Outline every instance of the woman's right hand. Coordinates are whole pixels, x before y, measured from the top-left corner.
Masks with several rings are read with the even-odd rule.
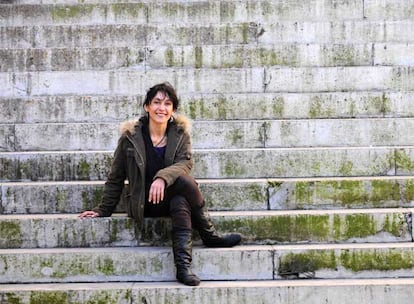
[[[86,211],[82,212],[79,216],[79,218],[86,218],[90,217],[92,218],[99,217],[99,213],[98,213],[94,211]]]

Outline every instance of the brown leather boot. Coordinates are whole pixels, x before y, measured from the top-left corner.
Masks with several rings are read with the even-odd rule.
[[[204,207],[199,208],[192,208],[192,223],[194,227],[198,232],[205,246],[210,247],[232,247],[239,244],[241,241],[241,235],[238,233],[231,233],[222,235],[217,232],[213,224],[210,219],[207,211]]]
[[[192,273],[191,269],[192,255],[192,231],[173,231],[172,234],[174,260],[177,272],[176,273],[176,277],[178,281],[186,285],[193,286],[198,286],[200,283],[200,279],[196,275]]]

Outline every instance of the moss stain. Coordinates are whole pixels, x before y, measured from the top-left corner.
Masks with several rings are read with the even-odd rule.
[[[65,21],[83,16],[91,13],[94,7],[94,5],[76,5],[68,6],[70,5],[66,6],[53,6],[51,9],[51,15],[52,19],[54,22]]]
[[[64,304],[69,303],[69,301],[67,293],[63,291],[49,291],[51,292],[43,291],[34,291],[31,293],[30,300],[30,304]]]
[[[21,228],[19,222],[13,221],[9,221],[5,220],[7,221],[1,221],[0,224],[0,234],[2,237],[2,241],[0,241],[0,244],[2,244],[2,246],[13,247],[20,247],[22,243],[22,233]]]

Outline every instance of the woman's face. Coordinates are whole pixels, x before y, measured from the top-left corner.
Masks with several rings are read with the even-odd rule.
[[[150,123],[155,124],[167,124],[169,120],[174,112],[173,107],[173,103],[165,93],[161,92],[157,92],[155,96],[151,101],[149,105],[144,106],[145,111],[149,113],[149,119]]]

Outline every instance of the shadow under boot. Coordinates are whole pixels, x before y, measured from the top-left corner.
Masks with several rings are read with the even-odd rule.
[[[198,286],[200,283],[200,279],[196,275],[192,273],[191,269],[192,255],[192,231],[173,231],[172,234],[173,250],[174,260],[177,272],[176,273],[176,279],[180,282],[186,285],[193,286]]]
[[[211,220],[205,207],[195,208],[192,211],[192,221],[194,228],[198,231],[201,238],[205,246],[210,247],[232,247],[239,244],[241,241],[241,234],[237,233],[219,234],[216,230]]]

